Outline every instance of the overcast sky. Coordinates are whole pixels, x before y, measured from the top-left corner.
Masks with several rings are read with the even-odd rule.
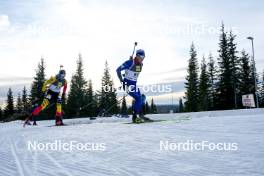
[[[108,61],[115,84],[119,86],[115,71],[118,66],[128,58],[132,51],[134,41],[138,41],[138,48],[144,49],[146,53],[143,70],[139,78],[139,84],[144,85],[160,83],[170,83],[174,85],[174,97],[176,102],[178,97],[183,95],[184,87],[183,83],[185,78],[190,45],[193,40],[198,51],[199,58],[211,52],[217,58],[219,28],[223,20],[227,29],[232,29],[237,35],[238,50],[246,49],[251,54],[251,43],[246,39],[249,35],[255,37],[255,48],[257,68],[261,72],[264,68],[264,58],[263,54],[264,42],[263,32],[264,6],[264,1],[235,0],[231,1],[225,0],[220,1],[204,0],[192,1],[184,0],[180,1],[174,0],[154,0],[150,1],[136,0],[132,1],[120,0],[40,0],[24,1],[10,0],[8,1],[0,1],[0,81],[0,102],[4,101],[8,87],[18,90],[24,85],[28,87],[35,73],[35,69],[42,56],[46,61],[46,73],[48,77],[57,73],[61,64],[67,70],[67,79],[69,80],[76,67],[76,60],[80,52],[83,58],[86,78],[93,81],[95,88],[99,87],[105,61]],[[171,93],[154,96],[158,103],[171,103]]]

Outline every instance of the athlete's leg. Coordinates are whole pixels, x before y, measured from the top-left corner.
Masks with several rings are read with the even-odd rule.
[[[36,116],[49,105],[49,99],[48,98],[44,98],[44,99],[40,106],[37,107],[33,110],[32,115],[32,116]]]
[[[56,125],[63,125],[62,118],[62,103],[60,98],[58,98],[56,105],[56,114],[55,118],[56,120]]]
[[[133,104],[133,108],[132,106],[133,111],[137,114],[141,113],[142,109],[142,97],[140,91],[136,86],[133,86],[128,89],[128,94],[136,101]]]

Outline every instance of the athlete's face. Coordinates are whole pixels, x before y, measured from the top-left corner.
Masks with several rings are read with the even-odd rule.
[[[136,56],[135,58],[137,62],[141,64],[143,62],[143,58],[139,56]]]
[[[60,78],[63,79],[64,79],[66,75],[64,74],[60,74]]]

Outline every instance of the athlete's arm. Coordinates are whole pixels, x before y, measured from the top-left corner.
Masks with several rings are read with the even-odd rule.
[[[65,95],[67,88],[67,82],[66,79],[63,87],[63,95]]]
[[[131,60],[129,60],[125,62],[120,66],[118,67],[116,71],[117,73],[117,75],[121,83],[123,80],[122,73],[120,73],[124,70],[128,69],[131,65],[131,64],[133,61],[131,63]]]
[[[56,80],[56,78],[52,76],[51,78],[45,81],[42,87],[42,92],[45,92],[46,90],[47,85],[49,85],[55,82]]]

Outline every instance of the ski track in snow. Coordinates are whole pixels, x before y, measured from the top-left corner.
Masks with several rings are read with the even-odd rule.
[[[65,119],[65,123],[71,125],[59,127],[46,127],[54,123],[53,121],[40,121],[38,126],[28,126],[23,129],[21,121],[0,124],[0,176],[84,176],[89,175],[94,176],[106,176],[110,175],[119,176],[142,176],[146,175],[155,176],[187,176],[191,175],[198,176],[210,175],[224,176],[228,175],[237,176],[263,176],[264,174],[264,109],[256,110],[219,111],[211,112],[187,113],[180,114],[148,115],[154,119],[167,119],[168,121],[140,124],[125,124],[132,119],[112,118],[101,118],[96,120],[82,119]],[[238,143],[238,151],[160,151],[160,140],[172,142],[187,142],[185,140],[219,142],[234,142]],[[106,151],[32,151],[28,150],[27,145],[29,141],[50,142],[54,142],[54,140],[60,140],[64,142],[68,142],[72,140],[84,143],[90,142],[99,143],[104,142],[106,145]]]
[[[21,162],[20,159],[19,159],[15,148],[16,148],[13,143],[14,142],[10,142],[11,147],[11,151],[13,156],[15,160],[19,175],[21,176],[25,176],[27,174],[24,174],[24,169],[23,168],[25,167],[23,167]]]

